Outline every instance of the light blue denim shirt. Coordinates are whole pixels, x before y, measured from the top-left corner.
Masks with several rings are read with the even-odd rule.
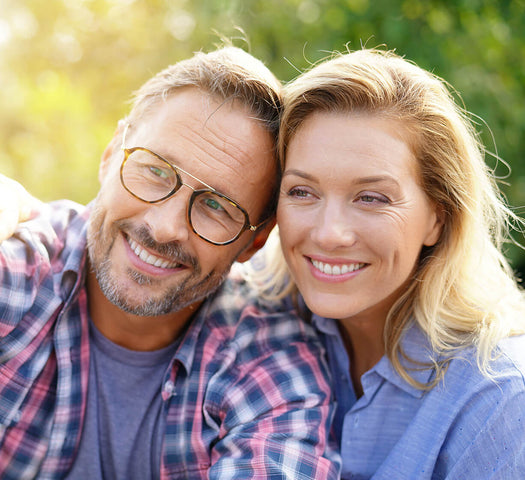
[[[416,389],[399,376],[387,358],[383,357],[374,367],[362,376],[363,397],[356,399],[349,373],[349,360],[335,321],[314,316],[313,321],[325,342],[332,371],[336,397],[338,405],[333,426],[333,430],[339,441],[343,463],[342,479],[404,479],[424,480],[429,479],[525,479],[525,336],[508,338],[499,345],[500,354],[492,366],[499,375],[496,380],[488,379],[479,372],[473,350],[466,350],[461,357],[451,362],[442,382],[428,392]],[[429,343],[419,328],[414,326],[406,332],[402,346],[411,359],[424,362],[430,358]],[[427,382],[433,374],[431,369],[412,371],[412,377],[421,382]]]

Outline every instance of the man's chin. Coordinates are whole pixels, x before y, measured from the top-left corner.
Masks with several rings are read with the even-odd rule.
[[[160,286],[151,286],[151,280],[146,276],[142,276],[138,279],[127,279],[133,284],[126,286],[119,282],[113,281],[103,275],[97,279],[102,292],[109,301],[124,312],[135,315],[152,317],[176,313],[193,304],[200,302],[217,288],[220,283],[215,285],[207,284],[205,289],[201,284],[190,287],[186,285],[176,287],[159,294]]]
[[[182,279],[175,285],[166,285],[165,281],[157,281],[155,278],[133,270],[115,272],[112,267],[112,263],[108,257],[96,265],[93,262],[92,267],[101,290],[105,297],[114,305],[125,312],[139,316],[157,316],[175,313],[203,300],[217,289],[223,281],[229,269],[221,275],[213,272],[200,279],[193,276]]]
[[[134,315],[144,317],[154,317],[168,314],[176,312],[178,309],[171,305],[167,305],[161,302],[157,302],[149,300],[139,304],[130,302],[124,299],[118,298],[108,298],[108,300],[124,312]]]
[[[175,311],[178,309],[172,303],[163,298],[158,299],[150,297],[144,298],[140,298],[143,296],[129,295],[116,291],[112,288],[108,289],[101,285],[102,292],[110,302],[121,310],[127,313],[139,316],[155,316],[164,315]]]

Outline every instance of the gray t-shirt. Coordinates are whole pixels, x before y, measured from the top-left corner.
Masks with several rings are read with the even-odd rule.
[[[161,386],[166,369],[174,353],[175,343],[158,351],[146,352],[132,351],[115,344],[102,335],[91,322],[90,329],[91,350],[87,408],[80,447],[71,471],[66,478],[72,480],[133,480],[160,479],[160,459],[165,419],[162,410]]]

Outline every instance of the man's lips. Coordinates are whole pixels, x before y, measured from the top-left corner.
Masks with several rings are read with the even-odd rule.
[[[164,258],[155,255],[145,249],[139,244],[131,238],[126,236],[126,239],[132,251],[144,262],[148,264],[159,268],[172,269],[182,267],[183,265],[177,262],[170,261]]]
[[[315,269],[325,274],[334,276],[343,275],[359,270],[365,267],[367,263],[341,263],[333,264],[326,262],[321,261],[310,258],[311,263]]]

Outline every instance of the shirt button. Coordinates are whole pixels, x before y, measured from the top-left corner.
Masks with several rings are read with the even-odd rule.
[[[164,387],[162,394],[163,399],[166,400],[173,395],[173,393],[175,389],[174,383],[170,380],[169,380],[165,382]]]

